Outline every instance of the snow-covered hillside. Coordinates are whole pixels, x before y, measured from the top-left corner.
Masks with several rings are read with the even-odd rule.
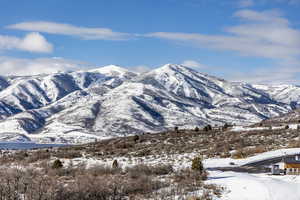
[[[118,66],[112,65],[92,70],[39,75],[23,77],[0,77],[0,137],[4,140],[18,140],[42,142],[81,143],[105,138],[135,134],[140,134],[144,132],[156,132],[170,129],[176,126],[190,128],[207,124],[216,124],[233,123],[242,125],[249,124],[287,113],[298,106],[300,98],[300,86],[277,86],[255,85],[243,83],[234,83],[193,70],[180,65],[168,64],[149,72],[142,74],[136,74]]]

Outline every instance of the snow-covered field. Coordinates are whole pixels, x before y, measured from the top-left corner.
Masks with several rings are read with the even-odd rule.
[[[209,170],[209,176],[206,182],[210,184],[216,184],[225,188],[223,196],[214,200],[291,200],[300,200],[300,176],[289,175],[283,176],[275,176],[267,174],[252,174],[227,171],[226,172]],[[139,164],[155,165],[166,164],[170,164],[177,170],[191,166],[191,161],[193,157],[197,156],[197,153],[191,153],[185,154],[151,156],[130,159],[125,157],[114,158],[124,167]],[[232,159],[228,158],[224,159],[207,159],[203,161],[205,167],[224,167],[233,166],[228,163],[233,162],[238,166],[249,163],[286,155],[293,155],[300,152],[300,148],[294,148],[290,149],[283,149],[267,152],[244,159]],[[89,167],[100,164],[111,165],[113,160],[114,159],[98,160],[94,158],[89,158],[84,158],[73,159],[73,164],[85,162],[88,168]]]
[[[300,176],[290,175],[273,176],[266,173],[257,174],[241,173],[230,171],[224,171],[208,170],[209,175],[206,184],[215,184],[224,188],[224,192],[222,197],[214,197],[214,200],[300,200]],[[194,157],[200,155],[196,152],[192,153],[176,154],[172,155],[168,154],[144,156],[145,157],[115,157],[103,159],[83,154],[83,156],[79,158],[69,159],[61,159],[65,167],[72,163],[73,166],[85,164],[87,168],[99,165],[104,165],[111,166],[114,160],[117,160],[120,166],[124,168],[139,164],[154,165],[170,164],[174,169],[175,171],[181,169],[191,167],[191,162]],[[300,152],[300,148],[292,148],[288,149],[282,149],[263,153],[244,159],[234,159],[228,158],[224,159],[216,158],[203,160],[204,168],[226,167],[231,166],[231,167],[243,165],[249,163],[287,155],[293,155]],[[234,165],[230,165],[230,161],[236,164]],[[52,159],[55,160],[54,156]]]
[[[289,175],[283,176],[273,176],[265,174],[253,174],[241,173],[226,171],[228,172],[214,171],[210,171],[209,179],[205,182],[220,185],[226,188],[224,193],[220,200],[300,200],[300,176]]]
[[[223,200],[300,200],[300,176],[291,175],[279,176],[275,176],[263,173],[261,174],[256,174],[240,173],[229,171],[224,172],[220,171],[209,171],[209,178],[206,183],[211,183],[216,184],[227,188],[223,195],[220,199]],[[229,158],[223,159],[208,159],[204,161],[205,167],[226,167],[233,166],[228,163],[232,162],[235,163],[235,166],[238,166],[253,162],[260,161],[281,156],[298,154],[300,152],[300,148],[293,148],[291,149],[282,149],[274,151],[266,152],[258,155],[243,159],[238,159],[238,160]]]
[[[110,166],[115,159],[122,167],[131,166],[139,164],[153,165],[168,164],[172,165],[175,170],[181,170],[179,169],[190,167],[192,162],[193,158],[200,155],[195,152],[193,153],[175,154],[169,155],[165,154],[159,155],[151,155],[143,157],[120,157],[108,158],[104,160],[100,159],[94,157],[84,156],[80,158],[76,158],[72,160],[72,164],[85,163],[89,167],[96,165],[100,165],[102,164]],[[251,163],[265,160],[282,156],[300,154],[300,148],[290,148],[288,149],[281,149],[267,152],[243,159],[221,158],[214,158],[204,159],[203,162],[204,167],[208,169],[222,167],[236,167]],[[69,160],[65,160],[65,162],[69,162]],[[235,163],[233,165],[229,163]]]

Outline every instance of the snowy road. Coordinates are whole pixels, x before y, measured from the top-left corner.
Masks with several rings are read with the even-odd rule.
[[[244,173],[230,172],[210,171],[208,183],[212,183],[223,186],[227,189],[226,190],[221,200],[284,200],[300,200],[300,177],[287,175],[288,176],[272,176],[265,174],[250,174]]]

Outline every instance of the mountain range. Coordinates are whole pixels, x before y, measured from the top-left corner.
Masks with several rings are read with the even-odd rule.
[[[186,128],[202,127],[207,124],[220,125],[227,123],[241,125],[247,125],[288,113],[300,107],[300,86],[292,85],[273,85],[251,84],[239,82],[231,82],[190,69],[181,65],[168,64],[143,74],[129,71],[121,67],[112,65],[91,70],[67,72],[29,76],[0,76],[0,140],[5,141],[31,141],[45,143],[84,143],[106,138],[138,134],[159,132],[177,127]]]

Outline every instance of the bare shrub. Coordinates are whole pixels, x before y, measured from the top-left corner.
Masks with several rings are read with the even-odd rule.
[[[173,178],[178,195],[179,194],[186,194],[189,192],[195,191],[200,188],[203,187],[204,184],[203,179],[204,181],[207,177],[207,175],[206,173],[200,174],[199,172],[192,170],[188,169],[184,169],[180,171],[173,175]]]
[[[173,172],[173,167],[170,165],[164,165],[150,166],[142,164],[138,165],[136,165],[132,167],[127,167],[125,171],[128,173],[129,177],[134,178],[138,178],[138,177],[146,175],[146,176],[155,175],[165,175],[169,174]]]
[[[96,165],[98,166],[89,167],[91,168],[87,169],[88,174],[92,174],[90,175],[94,176],[111,175],[116,174],[120,174],[122,171],[122,169],[117,167],[118,168],[114,168],[109,166],[101,165]]]
[[[44,150],[40,150],[32,152],[30,156],[28,156],[28,158],[27,162],[32,163],[38,161],[45,160],[49,160],[51,156],[52,155],[48,152],[50,151]]]
[[[82,153],[81,155],[80,151],[76,150],[63,149],[61,150],[55,151],[54,154],[55,157],[60,158],[70,159],[82,157]]]
[[[199,157],[195,157],[192,161],[192,164],[191,169],[200,173],[200,174],[204,173],[205,170],[204,169],[202,161],[202,158],[198,156]]]
[[[142,164],[138,165],[136,165],[132,167],[127,167],[125,170],[127,174],[128,172],[129,177],[135,179],[142,176],[147,175],[151,175],[152,172],[151,171],[150,167],[146,165]]]
[[[237,159],[241,159],[245,157],[246,156],[243,150],[241,149],[236,150],[232,155],[232,158]]]
[[[168,164],[161,164],[163,165],[151,166],[151,170],[152,174],[157,175],[166,175],[172,173],[174,171],[172,165]]]
[[[15,200],[27,199],[38,200],[42,200],[53,199],[52,195],[56,188],[61,187],[61,185],[51,178],[49,177],[42,176],[36,172],[32,171],[12,170],[8,169],[7,171],[0,171],[0,199]]]

